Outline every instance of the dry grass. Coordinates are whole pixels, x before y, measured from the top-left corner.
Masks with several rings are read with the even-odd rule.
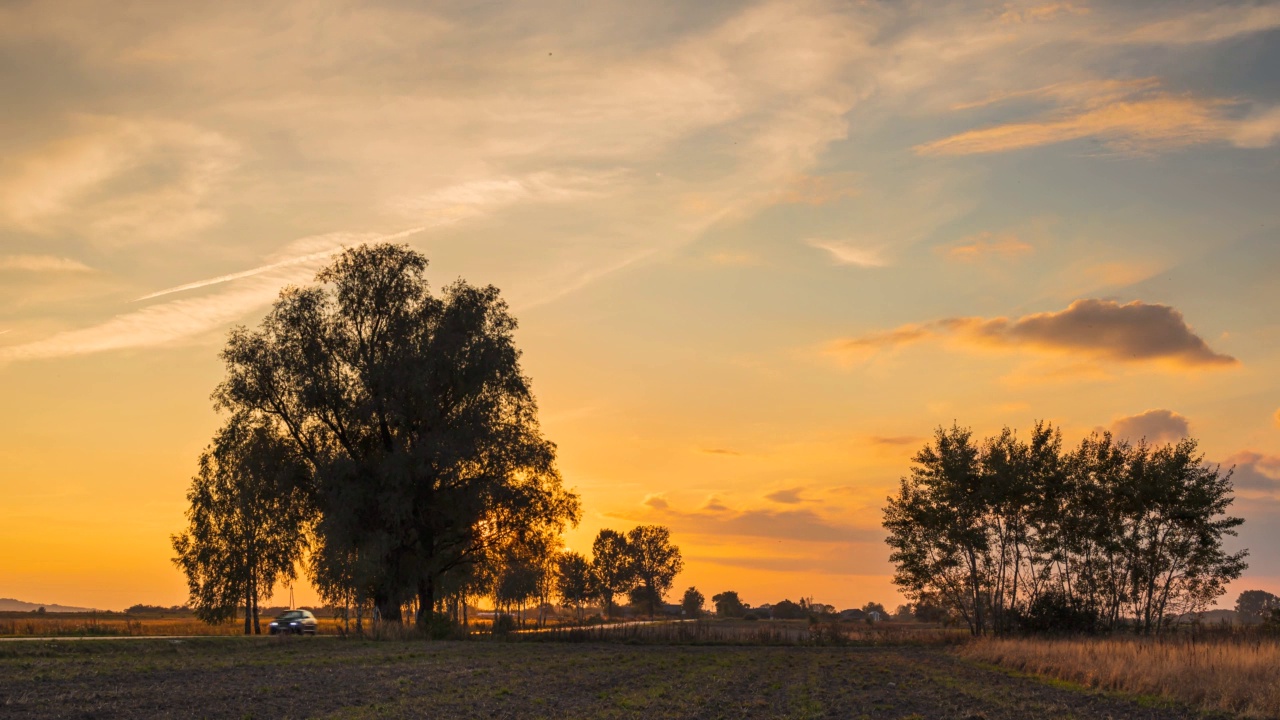
[[[209,625],[192,617],[135,618],[119,614],[101,615],[77,614],[39,615],[23,613],[0,618],[0,637],[131,636],[222,636],[243,634],[243,621],[217,625]],[[341,622],[331,618],[318,618],[320,634],[337,633]],[[262,632],[266,633],[270,617],[261,619]]]
[[[964,641],[966,633],[935,628],[886,624],[871,626],[861,623],[825,623],[811,624],[805,621],[773,620],[750,622],[735,620],[708,619],[699,621],[626,622],[617,624],[576,627],[568,626],[512,633],[507,639],[528,641],[575,642],[619,642],[631,644],[698,645],[838,646],[931,646],[957,644]]]
[[[1225,635],[1202,637],[1091,639],[985,639],[968,644],[959,651],[963,656],[1031,673],[1049,676],[1105,690],[1144,695],[1157,695],[1211,711],[1225,711],[1253,718],[1280,718],[1280,640],[1274,637]]]

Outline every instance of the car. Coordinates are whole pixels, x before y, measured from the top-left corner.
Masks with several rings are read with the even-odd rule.
[[[288,610],[273,620],[269,626],[269,634],[273,635],[278,634],[307,634],[316,635],[318,622],[311,612],[306,610]]]

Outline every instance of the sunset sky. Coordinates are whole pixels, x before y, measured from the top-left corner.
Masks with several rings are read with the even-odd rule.
[[[753,605],[806,595],[840,607],[897,602],[879,510],[934,427],[958,421],[980,436],[1046,419],[1061,425],[1069,445],[1098,427],[1159,441],[1196,436],[1208,460],[1233,466],[1251,567],[1223,601],[1246,589],[1280,588],[1280,3],[1146,2],[439,2],[86,2],[0,2],[0,597],[102,608],[185,602],[186,581],[170,561],[197,457],[221,421],[208,398],[224,371],[217,355],[232,325],[256,324],[283,286],[306,283],[344,246],[389,239],[425,252],[434,288],[459,278],[500,287],[521,324],[517,339],[566,483],[582,494],[584,522],[565,539],[583,551],[599,528],[668,524],[687,561],[676,589],[736,590]]]

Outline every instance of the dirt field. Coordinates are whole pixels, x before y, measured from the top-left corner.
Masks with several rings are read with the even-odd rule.
[[[0,642],[0,717],[47,718],[185,717],[202,718],[330,717],[335,718],[465,717],[486,718],[586,718],[651,717],[676,718],[1010,718],[1204,718],[1165,704],[1105,695],[1016,676],[966,661],[943,649],[890,647],[851,648],[684,646],[554,643],[367,641],[321,638],[206,638],[178,641],[137,639]]]

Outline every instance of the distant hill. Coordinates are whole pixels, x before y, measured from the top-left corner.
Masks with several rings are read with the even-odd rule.
[[[46,612],[53,613],[64,613],[89,612],[93,609],[88,608],[65,606],[54,604],[45,604],[25,602],[9,598],[0,598],[0,612],[27,612],[34,611],[43,606]]]

